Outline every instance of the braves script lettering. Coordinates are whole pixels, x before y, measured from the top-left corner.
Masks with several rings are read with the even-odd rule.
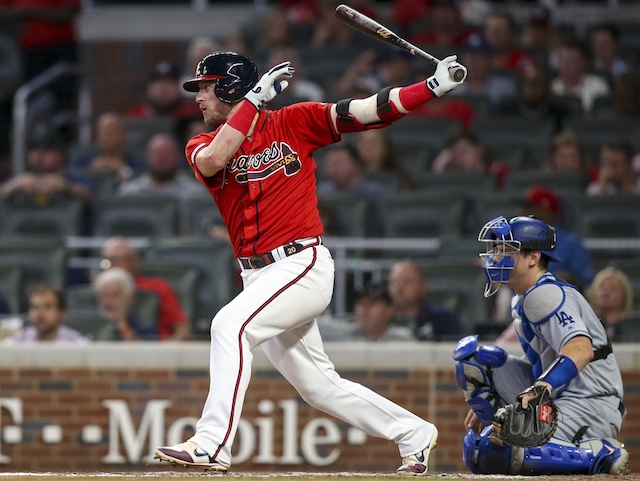
[[[240,183],[245,183],[249,181],[262,180],[283,169],[286,176],[291,176],[296,174],[301,168],[301,164],[298,154],[292,150],[288,143],[274,141],[270,146],[260,153],[248,155],[242,155],[233,159],[228,165],[229,172],[236,175],[236,180]]]

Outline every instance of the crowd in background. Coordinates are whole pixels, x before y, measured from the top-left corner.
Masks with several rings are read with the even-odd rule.
[[[554,21],[554,9],[544,2],[532,5],[527,19],[516,20],[502,2],[482,3],[481,11],[469,12],[457,0],[396,0],[388,3],[362,0],[349,4],[393,27],[408,40],[441,57],[455,52],[470,73],[464,85],[447,96],[435,99],[410,114],[418,130],[412,138],[400,125],[343,136],[343,142],[317,152],[319,206],[328,235],[350,235],[358,220],[345,222],[329,205],[332,194],[346,193],[364,201],[362,238],[390,237],[384,200],[388,194],[428,191],[427,176],[460,172],[491,180],[486,195],[509,191],[521,214],[532,214],[558,228],[558,249],[566,263],[550,268],[585,292],[615,341],[622,337],[619,320],[638,308],[639,280],[616,267],[593,264],[574,217],[571,195],[593,197],[640,195],[640,34],[610,23],[594,24],[583,31]],[[178,202],[175,236],[194,235],[190,214],[192,203],[208,195],[190,174],[182,148],[189,138],[206,128],[192,96],[180,88],[203,56],[215,50],[233,50],[255,59],[260,72],[286,59],[297,69],[288,89],[272,101],[274,108],[301,101],[328,101],[372,95],[386,85],[406,85],[431,75],[433,65],[375,41],[340,24],[333,15],[337,2],[281,0],[225,37],[195,38],[187,45],[182,59],[166,58],[150,71],[143,96],[126,110],[94,112],[92,144],[80,147],[67,129],[34,129],[28,141],[25,173],[7,175],[0,186],[4,208],[48,206],[72,198],[84,204],[84,235],[93,236],[91,214],[96,201],[105,197],[168,196]],[[404,257],[396,260],[384,281],[353,286],[351,319],[327,319],[321,327],[326,340],[456,340],[465,333],[454,306],[433,302],[427,297],[430,273]],[[86,273],[73,283],[92,287],[95,313],[112,321],[90,335],[97,340],[183,340],[196,338],[171,284],[160,278],[146,277],[135,270],[143,257],[120,236],[113,236],[100,254],[107,264],[98,275]],[[59,27],[79,12],[79,2],[70,1],[57,17],[34,17],[11,2],[0,2],[0,18],[23,27],[18,33],[29,80],[52,61],[77,58],[68,29]],[[65,325],[65,286],[35,286],[28,294],[28,324],[12,341],[88,340]],[[481,128],[500,118],[550,127],[543,137],[531,132],[529,145],[499,145]],[[514,174],[539,171],[572,172],[584,182],[572,193],[547,185],[533,185],[527,190],[508,190]],[[496,336],[508,325],[510,292],[505,288],[486,319],[476,319]],[[159,299],[158,318],[148,323],[133,308],[136,291],[154,291]],[[616,126],[600,142],[571,127],[576,119],[602,120]],[[225,241],[226,230],[214,216],[198,233]],[[34,23],[42,22],[51,34],[44,45],[28,43]],[[474,238],[477,219],[462,221],[458,235]],[[434,134],[427,129],[437,123],[452,127]],[[68,101],[70,84],[54,94]],[[134,125],[157,125],[143,134]],[[11,312],[0,300],[0,311]]]

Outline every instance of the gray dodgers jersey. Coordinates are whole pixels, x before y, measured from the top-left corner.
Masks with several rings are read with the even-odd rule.
[[[523,296],[516,296],[514,325],[526,355],[533,366],[533,373],[535,378],[539,377],[553,362],[564,345],[571,339],[578,336],[586,336],[591,339],[594,350],[606,346],[608,341],[604,327],[588,302],[575,287],[560,280],[550,273],[545,273]],[[591,361],[566,387],[559,387],[556,395],[564,397],[594,397],[615,395],[622,400],[623,394],[623,386],[620,370],[613,352],[604,359]]]

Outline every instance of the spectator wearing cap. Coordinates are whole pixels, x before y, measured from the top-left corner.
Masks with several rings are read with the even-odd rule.
[[[464,46],[467,42],[468,37],[475,31],[464,24],[460,10],[458,1],[454,0],[433,0],[431,3],[431,9],[428,17],[430,21],[431,28],[417,32],[410,37],[410,41],[415,44],[436,46],[441,47],[452,47],[459,48]]]
[[[162,61],[155,65],[151,72],[147,83],[144,101],[128,110],[125,116],[133,118],[167,117],[175,121],[175,135],[180,137],[181,125],[196,117],[201,119],[201,113],[197,104],[191,99],[182,96],[181,73],[176,65],[168,61]]]
[[[532,215],[546,223],[555,227],[556,231],[556,246],[555,253],[561,258],[562,262],[551,261],[549,265],[549,271],[563,278],[577,287],[581,290],[590,284],[593,278],[593,272],[588,251],[578,236],[562,227],[562,202],[555,192],[545,187],[536,185],[529,188],[523,196],[521,211],[522,215]]]
[[[320,333],[325,341],[371,341],[375,342],[388,341],[410,341],[415,339],[410,327],[393,324],[394,310],[389,294],[383,285],[369,284],[362,289],[356,291],[355,295],[353,319],[347,322],[332,320],[319,320]]]
[[[464,83],[455,90],[455,95],[474,95],[485,96],[495,105],[502,103],[506,99],[516,97],[516,86],[513,77],[501,74],[492,68],[492,50],[490,45],[484,37],[477,33],[468,36],[461,57],[461,61],[468,69],[469,73]]]
[[[419,267],[412,261],[407,259],[396,262],[392,267],[389,274],[388,283],[389,294],[392,301],[394,313],[394,323],[411,327],[417,340],[451,340],[458,339],[461,334],[459,322],[455,314],[443,306],[427,302],[425,296],[428,291],[428,285]]]
[[[43,206],[70,199],[77,199],[87,204],[92,201],[94,184],[88,178],[67,172],[66,166],[67,156],[67,148],[63,141],[53,136],[44,136],[32,140],[27,151],[26,163],[27,171],[10,178],[0,187],[0,197],[17,205],[28,205]]]

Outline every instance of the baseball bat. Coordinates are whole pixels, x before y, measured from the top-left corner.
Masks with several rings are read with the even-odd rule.
[[[342,4],[336,7],[335,13],[338,19],[350,27],[384,42],[397,47],[411,54],[425,59],[437,66],[440,60],[402,38],[386,27],[369,17],[346,5]],[[449,71],[451,79],[458,82],[464,79],[465,74],[464,70],[458,67],[451,67]]]

